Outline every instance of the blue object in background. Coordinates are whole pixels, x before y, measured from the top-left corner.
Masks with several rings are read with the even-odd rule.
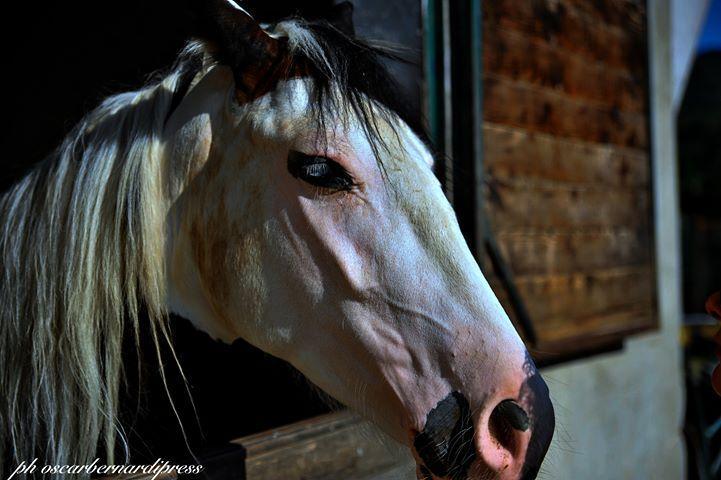
[[[697,53],[699,54],[711,51],[721,51],[721,0],[712,0],[709,6],[705,24],[697,46]]]

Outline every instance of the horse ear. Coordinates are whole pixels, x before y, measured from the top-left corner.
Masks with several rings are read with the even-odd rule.
[[[345,1],[333,6],[333,7],[328,18],[328,21],[339,30],[349,36],[355,36],[355,30],[353,22],[353,17],[354,5],[349,1]]]
[[[275,62],[281,51],[281,42],[267,34],[245,9],[233,0],[191,0],[195,17],[197,37],[209,42],[218,61],[230,67],[233,71],[237,88],[247,92],[254,89],[258,80]]]

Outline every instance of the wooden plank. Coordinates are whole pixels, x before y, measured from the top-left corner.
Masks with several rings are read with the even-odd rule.
[[[518,279],[519,288],[528,303],[531,314],[542,342],[557,341],[584,332],[589,335],[600,334],[602,330],[617,328],[609,324],[602,323],[601,318],[620,315],[624,312],[634,312],[634,316],[638,316],[637,312],[651,312],[653,308],[651,278],[647,277],[649,267],[616,269],[624,272],[610,275],[608,270],[585,274],[570,274]],[[495,278],[492,285],[496,286]]]
[[[529,299],[531,312],[535,319],[542,320],[542,328],[563,328],[570,318],[577,319],[578,324],[583,317],[594,317],[609,312],[615,312],[628,305],[636,305],[650,300],[652,291],[653,281],[651,265],[613,268],[598,271],[550,275],[528,275],[516,277],[517,284],[525,298]]]
[[[648,147],[647,119],[642,113],[622,112],[616,109],[592,104],[544,89],[540,89],[530,84],[508,80],[488,73],[484,80],[484,114],[487,121],[565,137],[600,143],[610,143],[623,146],[644,149]]]
[[[591,272],[610,267],[647,265],[651,260],[651,241],[649,232],[631,227],[620,227],[564,232],[508,232],[495,235],[501,250],[515,275],[533,275],[578,273]]]
[[[487,176],[500,180],[509,180],[523,178],[583,184],[606,185],[612,187],[628,187],[649,188],[650,163],[647,151],[562,139],[549,134],[535,133],[521,129],[485,122],[483,130],[484,134],[484,164]]]
[[[591,272],[548,275],[519,276],[515,280],[530,311],[542,345],[553,344],[559,345],[565,340],[576,339],[585,336],[606,336],[623,331],[625,327],[633,330],[648,326],[654,313],[653,274],[651,265],[608,269]],[[489,282],[509,314],[513,315],[505,295],[496,278],[490,277]],[[571,350],[575,347],[569,344],[567,349]]]
[[[384,438],[367,423],[349,411],[340,411],[237,439],[224,446],[202,454],[199,460],[204,467],[201,477],[215,480],[234,479],[245,480],[373,480],[403,480],[415,477],[415,465],[411,455],[403,448]],[[152,480],[152,474],[106,476],[104,480]],[[159,476],[154,480],[171,480],[179,477],[171,473]]]
[[[495,181],[489,184],[486,198],[491,225],[496,233],[532,228],[537,229],[581,229],[621,226],[636,226],[647,230],[650,217],[650,195],[648,191],[636,189],[619,189],[572,186],[565,187],[559,184],[538,184],[519,182],[505,182]]]
[[[613,339],[641,331],[653,326],[655,319],[655,312],[651,301],[634,304],[624,305],[615,310],[609,310],[598,315],[576,318],[573,322],[556,320],[550,325],[543,329],[543,339],[539,347],[548,353],[560,353],[566,350],[590,346],[602,340]]]
[[[595,352],[604,353],[609,346],[611,351],[621,348],[623,339],[630,335],[647,330],[655,325],[656,313],[645,306],[635,310],[632,305],[617,313],[608,313],[588,320],[573,331],[556,331],[556,335],[545,336],[539,344],[529,349],[538,364],[545,365],[554,364],[562,361],[580,358],[579,354],[586,352]],[[572,328],[576,325],[572,322],[567,323]]]
[[[515,0],[487,0],[483,2],[484,20],[484,28],[500,27],[523,32],[532,37],[583,56],[591,61],[618,68],[625,69],[641,80],[647,76],[646,59],[646,42],[645,25],[632,22],[624,23],[622,28],[615,28],[587,16],[579,15],[563,1],[532,0],[519,2]]]
[[[407,455],[397,446],[384,443],[371,427],[354,414],[344,411],[326,415],[280,428],[275,430],[237,439],[233,443],[243,446],[246,452],[246,478],[254,480],[332,480],[339,479],[358,480],[370,478],[389,478],[381,476],[385,472],[392,471],[407,462]]]
[[[625,70],[611,69],[600,63],[592,62],[548,42],[533,38],[521,32],[494,27],[484,29],[484,70],[512,80],[517,80],[560,91],[570,96],[588,100],[625,111],[646,113],[646,85],[642,78],[633,76]]]

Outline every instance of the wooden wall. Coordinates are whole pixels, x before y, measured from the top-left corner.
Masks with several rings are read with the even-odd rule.
[[[512,270],[539,336],[538,352],[548,354],[567,353],[617,340],[625,334],[655,325],[655,289],[649,147],[648,92],[645,4],[639,0],[485,0],[483,4],[484,76],[484,160],[487,183],[485,197],[492,228]],[[510,313],[510,308],[495,278],[489,279]]]

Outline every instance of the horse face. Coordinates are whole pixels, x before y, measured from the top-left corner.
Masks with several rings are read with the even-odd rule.
[[[168,172],[172,206],[168,224],[171,308],[211,335],[228,342],[240,337],[294,365],[320,388],[375,422],[388,434],[413,448],[422,478],[473,478],[493,472],[501,478],[534,477],[553,434],[553,412],[547,389],[463,239],[453,211],[434,176],[429,151],[401,120],[379,120],[378,130],[386,146],[374,149],[357,118],[342,118],[321,132],[311,113],[306,79],[282,80],[274,91],[241,105],[237,103],[231,72],[218,66],[195,87],[169,121],[167,130]]]

